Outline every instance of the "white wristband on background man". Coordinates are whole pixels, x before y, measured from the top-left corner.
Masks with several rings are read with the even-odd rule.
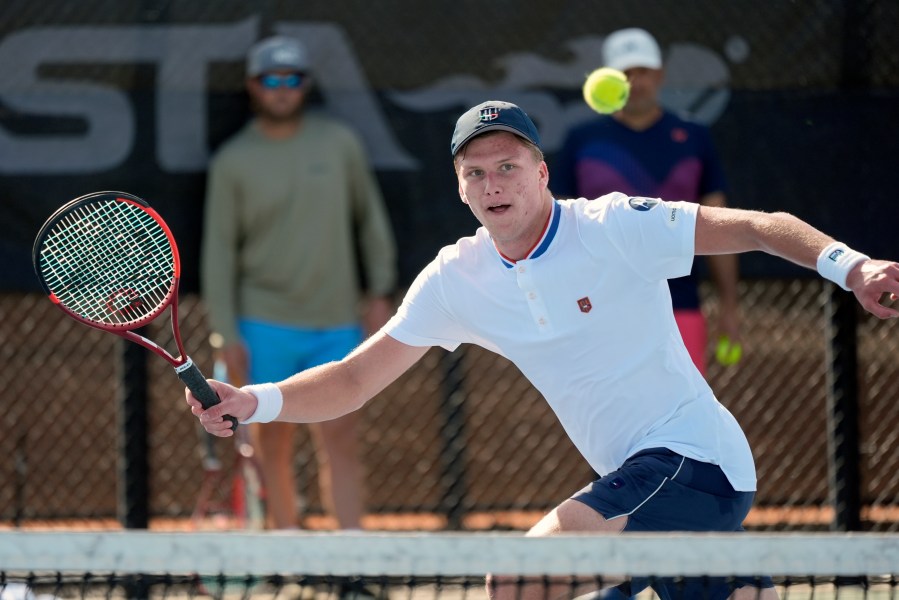
[[[275,383],[263,383],[244,386],[241,390],[253,394],[257,399],[257,407],[253,414],[248,418],[240,422],[241,424],[262,423],[267,423],[275,420],[280,413],[283,405],[283,395]]]
[[[839,242],[833,242],[823,249],[817,258],[817,270],[821,276],[835,283],[845,290],[850,291],[846,284],[848,274],[858,264],[866,260],[870,260],[870,257],[854,250]]]

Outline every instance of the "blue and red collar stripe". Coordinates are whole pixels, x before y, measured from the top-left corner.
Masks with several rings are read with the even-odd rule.
[[[558,229],[561,215],[561,207],[559,203],[554,200],[552,210],[540,239],[535,244],[532,248],[522,260],[533,259],[538,257],[545,253],[551,244]],[[497,249],[499,255],[502,262],[506,267],[511,269],[517,261],[510,258],[504,255]]]

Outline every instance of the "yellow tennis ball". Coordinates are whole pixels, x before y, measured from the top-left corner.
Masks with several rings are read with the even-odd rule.
[[[717,360],[721,365],[728,366],[732,366],[739,362],[742,356],[742,347],[740,343],[732,340],[726,335],[720,336],[716,347],[715,354]]]
[[[629,96],[630,85],[625,74],[615,69],[604,67],[595,70],[588,76],[583,86],[583,94],[585,102],[595,111],[602,114],[608,114],[620,110],[625,104]]]

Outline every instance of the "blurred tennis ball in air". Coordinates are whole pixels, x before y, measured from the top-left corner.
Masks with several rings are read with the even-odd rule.
[[[586,103],[595,111],[602,114],[609,114],[619,110],[626,104],[630,90],[630,85],[625,74],[615,69],[604,67],[595,70],[588,76],[583,86],[583,96]]]
[[[732,366],[739,362],[742,356],[742,347],[740,343],[732,340],[726,334],[719,337],[715,352],[716,359],[721,365],[728,366]]]

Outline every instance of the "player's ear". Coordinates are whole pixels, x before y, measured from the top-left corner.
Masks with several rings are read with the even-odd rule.
[[[459,194],[461,199],[464,204],[469,204],[468,198],[463,190],[461,185],[460,184],[458,188]]]

